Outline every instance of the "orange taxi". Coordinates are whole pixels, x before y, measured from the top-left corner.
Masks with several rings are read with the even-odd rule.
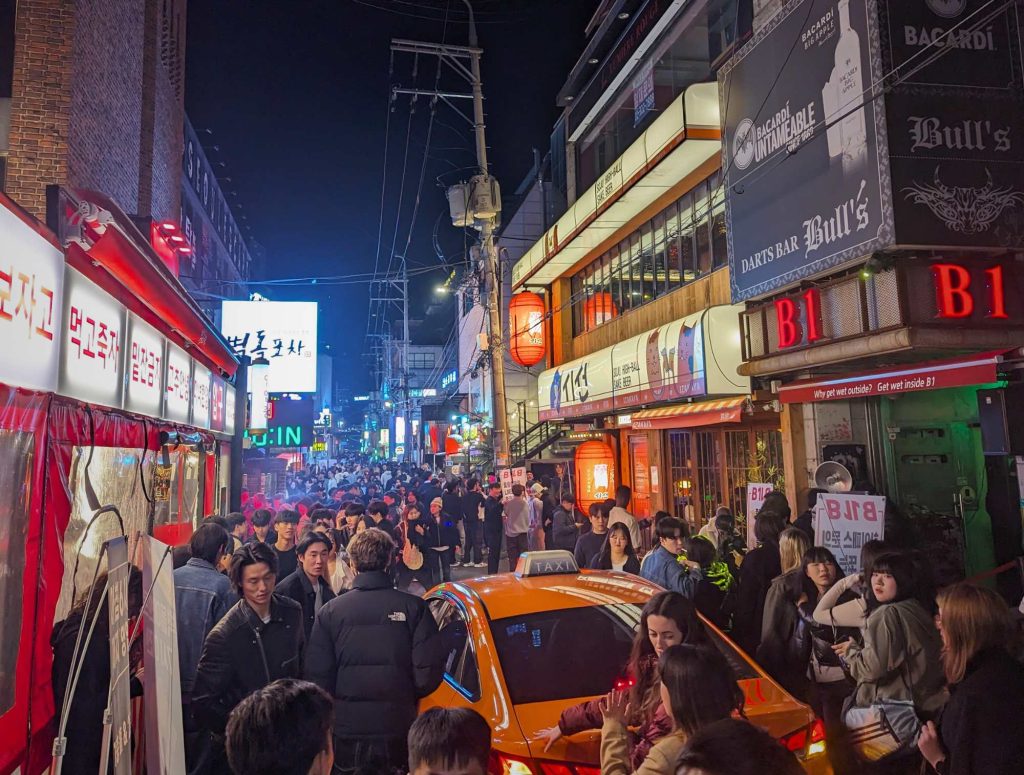
[[[636,576],[605,571],[579,570],[570,552],[548,551],[523,554],[515,572],[438,585],[424,596],[437,622],[446,656],[444,680],[436,691],[422,701],[421,708],[465,706],[475,709],[491,722],[493,737],[490,771],[494,775],[599,775],[599,729],[560,739],[545,753],[541,731],[556,724],[564,708],[606,694],[623,676],[643,606],[660,588]],[[769,730],[800,758],[807,773],[830,774],[822,726],[809,707],[795,700],[707,620],[703,621],[713,641],[729,661],[746,696],[745,711],[752,722]]]

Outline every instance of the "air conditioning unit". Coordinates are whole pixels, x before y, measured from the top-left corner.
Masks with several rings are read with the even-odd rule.
[[[469,185],[470,189],[469,208],[476,220],[486,221],[496,217],[501,211],[500,187],[496,179],[490,176],[476,175],[471,178]]]
[[[470,185],[463,181],[450,187],[446,193],[449,204],[450,214],[453,225],[457,227],[463,227],[472,226],[474,221],[473,213],[469,206],[470,192]]]

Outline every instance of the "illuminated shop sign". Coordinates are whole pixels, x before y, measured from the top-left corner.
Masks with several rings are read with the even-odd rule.
[[[458,380],[458,370],[451,370],[443,375],[441,381],[441,389],[447,389],[455,385]]]
[[[122,407],[123,375],[123,356],[125,336],[126,310],[120,303],[73,268],[66,267],[64,286],[65,298],[59,392],[85,401],[118,408]]]
[[[61,324],[64,265],[62,252],[6,207],[0,207],[0,339],[4,344],[6,356],[0,359],[0,382],[30,389],[53,391],[57,386],[58,372],[59,336],[54,337]]]
[[[312,442],[312,438],[308,433],[308,429],[301,425],[280,425],[269,427],[266,433],[250,437],[247,430],[244,437],[249,438],[253,447],[273,447],[296,448],[309,446]]]
[[[175,345],[168,343],[165,364],[164,419],[187,424],[190,418],[192,383],[192,361],[186,353]]]
[[[210,370],[196,362],[193,367],[192,414],[192,424],[201,428],[210,428],[210,393],[211,389],[210,382],[211,377]]]
[[[127,359],[126,390],[124,408],[130,411],[149,416],[158,417],[161,413],[164,389],[163,380],[165,375],[164,362],[165,339],[156,330],[134,314],[129,314]]]

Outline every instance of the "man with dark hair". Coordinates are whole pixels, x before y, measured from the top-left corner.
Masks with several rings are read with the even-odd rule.
[[[264,543],[272,543],[277,540],[276,534],[272,533],[272,527],[273,513],[268,509],[256,509],[252,515],[252,521],[254,533],[253,542]]]
[[[178,653],[186,753],[190,771],[201,769],[209,753],[209,737],[196,724],[192,716],[191,705],[197,668],[207,635],[239,599],[228,579],[217,569],[231,542],[226,529],[210,521],[199,526],[193,534],[190,543],[191,558],[182,566],[173,571],[175,590]]]
[[[393,490],[388,490],[382,497],[382,501],[386,504],[388,511],[387,516],[392,525],[397,525],[401,521],[398,509],[399,496],[397,492]]]
[[[493,482],[488,485],[488,494],[484,504],[483,538],[488,550],[487,569],[489,574],[496,574],[499,569],[504,531],[504,509],[501,497],[501,485],[497,482]]]
[[[610,511],[608,524],[609,528],[613,525],[620,522],[626,525],[635,549],[639,550],[641,546],[641,538],[638,521],[627,509],[631,499],[631,489],[625,485],[621,485],[616,489],[614,506]]]
[[[247,530],[245,515],[240,512],[230,512],[225,519],[227,529],[232,539],[232,545],[229,554],[231,554],[238,549],[245,543]]]
[[[305,675],[334,696],[335,720],[334,724],[335,772],[352,773],[359,771],[382,773],[404,767],[407,756],[406,737],[417,712],[418,701],[439,686],[444,668],[436,622],[423,599],[394,589],[387,569],[394,554],[394,541],[382,530],[370,528],[357,534],[348,547],[349,559],[356,573],[351,590],[326,604],[317,615],[309,645]]]
[[[411,726],[408,736],[408,770],[410,775],[486,775],[491,743],[491,730],[486,720],[475,710],[468,708],[446,708],[434,707],[421,714]]]
[[[296,678],[301,676],[305,643],[301,606],[292,600],[273,595],[277,569],[277,556],[272,547],[259,543],[246,545],[232,555],[228,576],[241,598],[213,628],[206,639],[196,673],[192,703],[194,719],[218,741],[222,740],[230,711],[247,695],[279,678]],[[223,746],[218,744],[213,751],[212,763],[206,772],[219,773],[227,770]]]
[[[463,524],[465,536],[463,562],[464,567],[485,567],[483,560],[481,526],[483,516],[485,499],[480,487],[479,479],[471,478],[466,482],[466,492],[462,499],[461,507]]]
[[[551,533],[552,541],[550,548],[574,552],[579,538],[579,528],[583,520],[583,515],[578,512],[575,506],[575,498],[570,492],[564,491],[560,498],[560,506],[554,513]]]
[[[387,533],[390,537],[394,538],[394,525],[389,518],[389,509],[387,504],[381,500],[374,500],[367,506],[366,515],[363,520],[367,527],[372,527],[380,529]]]
[[[658,547],[644,558],[640,573],[642,577],[668,590],[678,592],[692,600],[698,584],[702,577],[702,571],[697,563],[686,560],[678,560],[683,550],[682,542],[686,536],[684,523],[678,519],[670,516],[660,519],[656,526],[656,535],[659,541]]]
[[[275,525],[277,533],[277,539],[273,546],[278,562],[278,578],[283,579],[295,572],[298,566],[298,559],[296,549],[296,538],[297,526],[301,517],[297,511],[283,509],[276,514]]]
[[[303,610],[303,621],[306,639],[310,637],[316,613],[324,604],[336,597],[325,577],[328,569],[329,555],[333,545],[330,539],[322,533],[311,530],[296,547],[299,565],[298,569],[280,582],[276,587],[275,593],[294,600],[300,604]]]
[[[226,731],[227,758],[235,775],[330,775],[334,759],[331,732],[333,721],[333,709],[331,699],[324,691],[310,682],[292,679],[279,679],[254,692],[240,702],[230,714]]]

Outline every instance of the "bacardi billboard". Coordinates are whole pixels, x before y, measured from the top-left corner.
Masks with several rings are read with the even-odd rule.
[[[856,260],[892,243],[890,192],[882,101],[874,99],[882,73],[877,41],[875,0],[805,0],[791,3],[770,22],[719,72],[732,294],[734,301],[761,295]]]

